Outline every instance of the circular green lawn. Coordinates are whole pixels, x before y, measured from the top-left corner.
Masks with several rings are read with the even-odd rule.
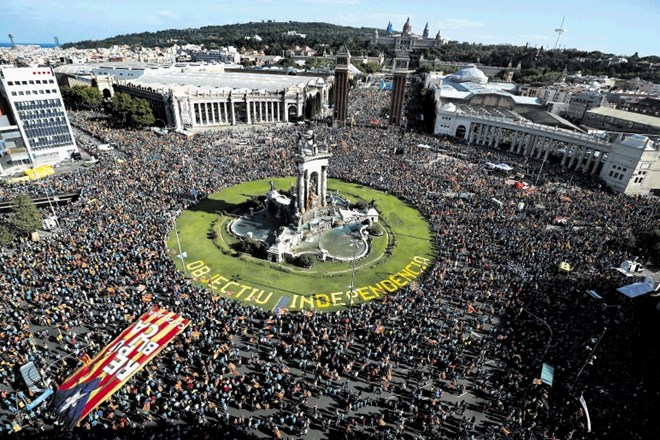
[[[168,244],[177,267],[208,289],[211,295],[230,297],[269,310],[304,310],[333,311],[390,295],[414,282],[428,268],[433,252],[429,225],[418,211],[391,195],[363,186],[331,179],[327,182],[329,191],[336,192],[354,202],[375,200],[385,234],[372,238],[370,254],[355,262],[355,288],[351,293],[352,262],[316,262],[312,268],[304,269],[284,263],[276,264],[236,252],[234,245],[239,241],[227,232],[227,225],[245,210],[244,203],[252,197],[262,197],[270,188],[269,182],[273,181],[278,189],[287,190],[295,178],[279,178],[246,182],[214,194],[181,214],[176,225],[184,258],[178,258],[179,250],[175,230],[170,233]]]

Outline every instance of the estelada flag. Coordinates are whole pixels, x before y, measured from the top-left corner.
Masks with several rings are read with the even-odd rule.
[[[97,355],[67,378],[59,387],[55,395],[54,406],[56,414],[63,418],[67,427],[71,429],[89,414],[94,409],[110,397],[134,375],[150,361],[175,337],[189,325],[190,321],[172,312],[154,307],[126,329]]]

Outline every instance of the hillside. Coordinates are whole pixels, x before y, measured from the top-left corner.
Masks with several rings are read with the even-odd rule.
[[[89,40],[63,45],[64,48],[69,47],[85,48],[108,47],[115,45],[124,45],[148,47],[193,44],[202,45],[207,49],[216,49],[222,46],[248,47],[254,49],[266,48],[267,52],[273,54],[281,54],[282,50],[295,44],[310,46],[322,52],[324,47],[335,50],[343,44],[355,50],[369,50],[368,41],[375,28],[357,28],[318,22],[281,22],[265,21],[217,26],[209,26],[193,29],[174,29],[116,36],[102,40]],[[286,34],[290,30],[305,35],[305,38]],[[260,37],[261,41],[253,39],[256,34]]]
[[[376,28],[358,28],[319,22],[285,22],[263,21],[227,25],[209,26],[193,29],[174,29],[116,36],[102,40],[89,40],[63,45],[63,47],[91,48],[124,45],[136,47],[170,47],[174,45],[197,44],[209,50],[231,45],[238,48],[263,50],[268,55],[282,55],[284,50],[294,45],[307,45],[321,54],[326,50],[333,53],[344,43],[354,55],[376,55],[382,51],[390,58],[394,53],[383,47],[371,46],[368,41]],[[589,52],[575,49],[547,50],[540,48],[504,44],[492,45],[452,41],[447,45],[429,50],[423,55],[427,59],[438,58],[442,60],[466,63],[481,63],[487,65],[506,66],[510,63],[515,67],[520,63],[522,69],[514,79],[518,82],[553,82],[565,67],[569,74],[581,71],[583,75],[607,75],[611,77],[628,78],[637,77],[660,84],[660,56],[640,57],[636,54],[628,57],[625,62],[618,62],[619,56],[595,51]],[[287,35],[291,30],[306,36]],[[382,36],[384,29],[378,29]]]

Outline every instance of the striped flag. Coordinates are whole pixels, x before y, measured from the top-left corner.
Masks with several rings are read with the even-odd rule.
[[[102,403],[109,398],[135,374],[157,355],[168,343],[189,325],[190,321],[172,312],[154,307],[126,329],[97,355],[67,378],[59,387],[55,395],[54,404],[56,414],[63,418],[67,427],[71,429]]]

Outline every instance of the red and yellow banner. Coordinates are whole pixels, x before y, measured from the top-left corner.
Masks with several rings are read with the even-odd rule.
[[[57,390],[55,397],[55,412],[64,419],[67,426],[72,428],[98,406],[110,397],[134,375],[150,361],[175,337],[189,325],[190,321],[172,312],[154,307],[125,330],[96,356],[66,379]]]

